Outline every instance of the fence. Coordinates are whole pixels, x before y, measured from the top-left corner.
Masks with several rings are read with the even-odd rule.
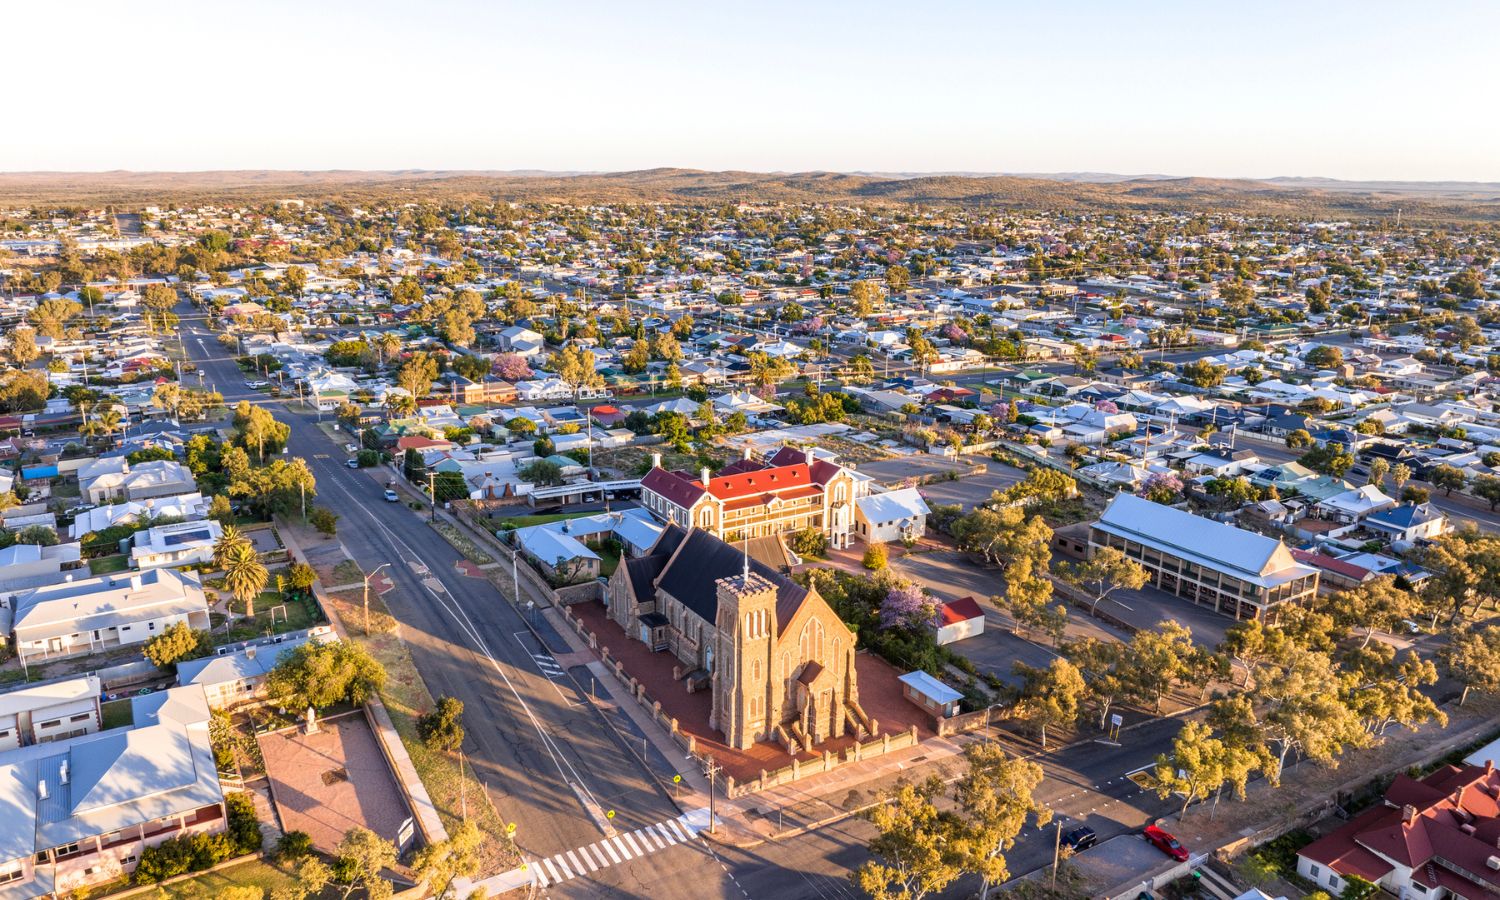
[[[733,798],[758,792],[774,786],[830,771],[841,765],[878,757],[895,750],[916,746],[918,742],[918,729],[914,724],[909,730],[893,734],[888,733],[864,742],[856,742],[837,754],[827,751],[811,760],[803,761],[794,758],[789,765],[773,770],[763,770],[755,780],[737,783],[733,777],[726,777],[724,787],[726,798]],[[625,671],[623,663],[611,655],[607,647],[601,647],[596,634],[590,630],[564,606],[562,610],[566,620],[591,649],[598,651],[603,662],[629,691],[631,695],[673,739],[686,752],[704,762],[711,761],[711,754],[698,749],[696,737],[682,730],[677,719],[662,711],[661,703],[648,695],[643,684]]]

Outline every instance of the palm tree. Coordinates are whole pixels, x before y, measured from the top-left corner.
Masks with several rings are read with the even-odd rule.
[[[96,426],[98,432],[102,432],[105,436],[107,441],[111,441],[113,432],[123,426],[123,418],[118,409],[110,408],[97,414],[91,425]]]
[[[251,546],[251,541],[238,528],[231,524],[223,527],[221,536],[214,546],[213,553],[213,558],[216,565],[222,568],[226,567],[228,559],[236,548],[243,546]]]
[[[268,581],[268,573],[253,546],[247,543],[237,545],[229,552],[224,563],[224,585],[230,590],[234,597],[244,604],[247,617],[255,617],[254,600],[265,587]]]

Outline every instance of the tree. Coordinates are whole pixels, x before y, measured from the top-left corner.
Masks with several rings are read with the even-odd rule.
[[[238,547],[251,546],[251,541],[233,524],[223,525],[220,538],[216,541],[213,550],[213,560],[216,566],[223,568],[227,565],[228,560]]]
[[[1264,664],[1276,664],[1284,661],[1294,644],[1281,628],[1265,624],[1261,619],[1239,621],[1228,628],[1218,650],[1242,666],[1246,673],[1245,686],[1250,687],[1260,667]]]
[[[35,361],[40,356],[35,339],[36,331],[31,328],[18,328],[11,333],[10,357],[13,363],[20,367],[24,367]]]
[[[556,463],[546,459],[538,459],[524,466],[518,473],[522,480],[535,485],[550,486],[563,484],[562,468]]]
[[[923,592],[921,588],[912,583],[891,587],[880,604],[880,623],[882,628],[898,628],[908,630],[922,629],[934,623],[937,615],[937,604],[935,600]]]
[[[524,357],[514,353],[504,353],[496,356],[492,363],[492,369],[495,375],[506,381],[513,382],[524,380],[532,376],[532,369]]]
[[[1364,645],[1368,645],[1373,634],[1378,631],[1392,632],[1398,623],[1416,614],[1420,604],[1418,598],[1410,592],[1399,587],[1393,576],[1383,576],[1364,583],[1355,588],[1337,591],[1323,599],[1320,607],[1332,617],[1335,625],[1345,632],[1364,625],[1367,629]]]
[[[877,284],[868,280],[861,280],[854,283],[850,288],[849,295],[856,316],[862,318],[868,318],[873,312],[876,306],[882,299],[882,293]]]
[[[1383,486],[1385,478],[1390,470],[1390,464],[1384,457],[1376,457],[1368,464],[1368,479],[1367,483],[1379,487]]]
[[[1130,696],[1130,683],[1123,673],[1127,658],[1125,645],[1113,640],[1106,641],[1088,637],[1067,643],[1063,648],[1063,653],[1085,676],[1089,696],[1099,710],[1098,728],[1104,729],[1108,720],[1110,710],[1115,702]]]
[[[481,832],[473,821],[466,820],[457,826],[447,839],[424,846],[413,858],[412,867],[414,874],[419,878],[425,880],[435,900],[446,900],[455,880],[463,878],[470,878],[478,872],[480,860],[479,851],[482,840]]]
[[[1198,651],[1193,643],[1190,629],[1172,620],[1162,620],[1155,628],[1135,632],[1128,646],[1129,672],[1132,694],[1144,702],[1151,702],[1155,711],[1160,712],[1160,703],[1172,687],[1190,673],[1192,662]]]
[[[1069,727],[1077,720],[1081,700],[1086,694],[1087,688],[1081,672],[1067,658],[1057,658],[1046,668],[1032,667],[1018,661],[1013,664],[1013,670],[1024,680],[1014,710],[1016,716],[1038,730],[1043,751],[1047,750],[1047,728],[1052,727]]]
[[[1117,589],[1140,590],[1150,578],[1146,569],[1116,548],[1106,547],[1097,550],[1088,560],[1063,568],[1062,578],[1069,583],[1087,590],[1091,597],[1090,615],[1094,614],[1100,602]]]
[[[1304,362],[1309,368],[1318,369],[1333,369],[1342,366],[1344,362],[1344,357],[1342,351],[1339,347],[1330,345],[1319,345],[1305,353]]]
[[[1200,388],[1210,388],[1220,386],[1228,372],[1228,367],[1211,363],[1204,359],[1200,359],[1184,364],[1181,368],[1181,374],[1186,382]]]
[[[1471,491],[1475,497],[1484,500],[1489,503],[1491,511],[1495,511],[1500,504],[1500,477],[1487,474],[1479,474],[1472,483]]]
[[[1171,754],[1160,754],[1150,779],[1152,787],[1160,798],[1165,799],[1177,794],[1183,801],[1178,815],[1180,820],[1192,803],[1204,799],[1221,788],[1226,778],[1224,767],[1225,749],[1224,743],[1214,736],[1211,726],[1200,722],[1186,722],[1175,738]]]
[[[875,900],[920,900],[930,894],[944,889],[962,874],[961,857],[956,847],[960,827],[954,816],[939,811],[936,800],[944,791],[943,780],[935,776],[919,784],[903,783],[887,794],[885,801],[862,814],[879,832],[868,846],[873,858],[851,874],[851,882]]]
[[[1400,493],[1413,474],[1411,469],[1406,463],[1398,463],[1391,468],[1390,476],[1393,487],[1396,492]]]
[[[1436,488],[1445,490],[1445,496],[1450,496],[1455,489],[1461,489],[1467,484],[1467,477],[1462,470],[1448,464],[1440,464],[1431,471],[1427,480]]]
[[[433,710],[420,716],[417,722],[418,735],[427,746],[438,750],[451,751],[457,750],[464,740],[465,731],[462,720],[464,706],[461,700],[450,696],[444,696],[439,698]]]
[[[1154,473],[1143,482],[1140,489],[1141,496],[1153,502],[1164,505],[1169,505],[1178,501],[1181,497],[1184,487],[1183,483],[1178,475],[1172,472]]]
[[[885,568],[887,564],[887,552],[884,543],[878,542],[869,543],[863,557],[862,563],[865,568],[871,570],[880,570]]]
[[[1298,461],[1309,468],[1340,479],[1355,463],[1355,457],[1347,451],[1343,444],[1336,442],[1330,442],[1320,447],[1314,447],[1303,454]]]
[[[269,577],[267,570],[260,560],[258,552],[250,544],[242,544],[233,548],[228,554],[224,562],[223,582],[237,600],[244,604],[246,617],[255,617],[254,601],[265,588]]]
[[[1482,629],[1471,629],[1460,633],[1453,638],[1451,643],[1440,651],[1439,656],[1451,676],[1464,685],[1458,705],[1463,706],[1470,691],[1476,688],[1485,693],[1494,693],[1500,690],[1500,626],[1488,626]]]
[[[290,436],[290,425],[277,421],[269,410],[252,404],[248,401],[241,401],[235,408],[232,423],[235,433],[235,442],[245,450],[255,449],[260,462],[264,463],[267,453],[276,454],[282,450]]]
[[[362,705],[385,685],[386,674],[380,664],[361,647],[345,640],[326,644],[311,642],[300,646],[281,658],[266,680],[268,693],[278,707],[301,711],[309,706],[320,709],[344,701]]]
[[[163,670],[181,660],[200,658],[209,654],[212,648],[211,636],[207,631],[195,631],[185,622],[176,622],[171,625],[147,642],[143,652],[149,662]]]
[[[54,529],[45,525],[35,524],[26,526],[18,531],[15,536],[15,543],[19,544],[43,546],[56,546],[59,542],[59,537]]]
[[[1299,647],[1292,650],[1284,664],[1275,668],[1258,682],[1254,697],[1261,709],[1259,732],[1274,759],[1266,775],[1271,784],[1279,784],[1287,756],[1295,749],[1307,758],[1331,767],[1336,766],[1338,757],[1346,748],[1368,746],[1370,738],[1358,716],[1346,703],[1342,683],[1329,675],[1337,669],[1326,653]]]
[[[438,365],[436,360],[431,354],[419,351],[413,354],[397,371],[395,379],[397,385],[408,392],[412,398],[420,400],[428,395],[438,373]]]
[[[336,535],[339,516],[325,507],[314,507],[309,516],[309,520],[313,527],[321,533],[330,537]]]
[[[1285,439],[1286,446],[1290,449],[1301,449],[1313,446],[1315,442],[1310,433],[1305,429],[1298,428],[1293,430],[1288,433]]]
[[[379,874],[397,863],[398,855],[397,849],[391,842],[360,826],[356,826],[344,835],[335,852],[337,862],[336,871],[341,878],[342,899],[346,900],[357,891],[362,889],[367,900],[389,900],[393,892],[392,884]]]
[[[575,389],[600,387],[604,384],[603,377],[595,370],[596,360],[594,354],[582,346],[575,344],[563,348],[553,355],[551,363],[559,378]]]
[[[997,743],[970,744],[964,753],[967,771],[955,784],[953,796],[959,812],[954,845],[962,870],[978,875],[981,881],[980,900],[988,897],[991,886],[1008,881],[1010,873],[1003,853],[1013,848],[1016,838],[1029,819],[1040,829],[1051,821],[1052,811],[1036,801],[1033,794],[1045,775],[1037,763],[1010,757]]]

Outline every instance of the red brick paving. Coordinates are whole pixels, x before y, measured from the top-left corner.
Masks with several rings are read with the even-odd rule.
[[[319,722],[319,733],[306,736],[300,728],[261,736],[259,740],[274,801],[284,829],[306,831],[318,850],[331,853],[347,831],[359,825],[395,842],[401,824],[409,815],[395,780],[363,716],[356,714]],[[348,777],[330,776],[331,784],[325,783],[325,775],[342,770]]]
[[[485,574],[476,564],[466,559],[458,561],[455,565],[456,570],[462,575],[472,578],[484,578]]]
[[[644,685],[649,698],[660,702],[665,715],[677,719],[680,730],[694,737],[699,748],[712,754],[727,774],[742,783],[758,777],[762,770],[771,771],[791,764],[792,758],[780,744],[759,742],[746,751],[723,744],[723,733],[708,726],[713,700],[707,688],[689,695],[684,684],[674,679],[672,669],[681,663],[669,652],[652,653],[643,642],[628,638],[622,628],[608,617],[603,605],[594,601],[571,605],[568,610],[597,636],[601,651],[607,647],[612,658],[621,661],[628,677],[633,676]],[[881,734],[897,734],[917,725],[921,739],[933,736],[931,718],[901,696],[898,672],[885,661],[868,653],[859,653],[856,660],[861,705],[878,726]],[[810,761],[826,750],[837,756],[856,741],[851,735],[817,745],[817,753],[797,753],[799,760]]]

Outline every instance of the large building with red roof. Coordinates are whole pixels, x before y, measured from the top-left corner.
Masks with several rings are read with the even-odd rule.
[[[1343,891],[1350,876],[1358,876],[1403,898],[1492,898],[1500,893],[1500,773],[1488,762],[1485,766],[1447,766],[1419,780],[1400,774],[1386,792],[1383,803],[1364,812],[1330,834],[1302,848],[1298,860],[1298,873],[1336,896]]]
[[[785,446],[763,461],[746,458],[733,462],[715,474],[706,468],[695,474],[665,470],[657,463],[642,481],[642,503],[663,521],[706,531],[733,543],[745,538],[776,536],[811,528],[824,532],[832,547],[847,547],[854,526],[854,502],[863,483],[849,470],[810,451]]]

